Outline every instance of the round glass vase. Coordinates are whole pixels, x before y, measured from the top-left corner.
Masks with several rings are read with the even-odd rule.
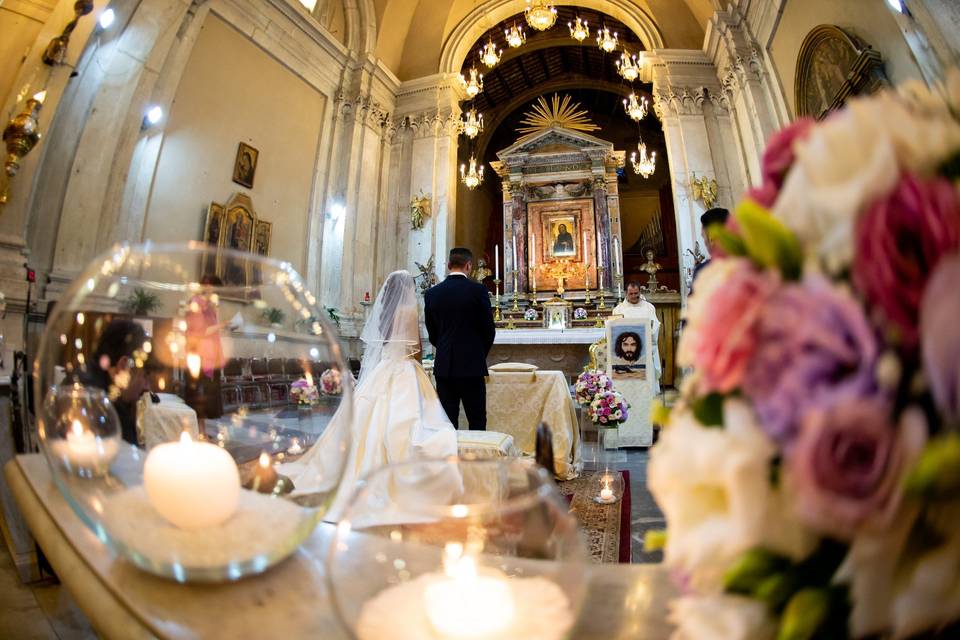
[[[334,329],[324,319],[322,307],[290,264],[199,244],[118,246],[95,260],[61,297],[48,319],[35,363],[35,394],[42,399],[38,420],[39,439],[56,484],[76,513],[111,550],[146,571],[182,582],[226,581],[261,572],[291,554],[311,533],[328,508],[340,484],[346,457],[328,456],[313,490],[297,494],[285,477],[286,450],[308,450],[331,420],[349,423],[352,391],[347,382],[336,405],[328,405],[307,430],[286,409],[290,382],[331,368],[347,372]],[[263,308],[279,309],[289,319],[313,317],[317,321],[276,327],[263,317]],[[350,428],[333,430],[324,439],[327,446],[349,451]]]
[[[571,637],[585,594],[587,551],[576,522],[547,472],[529,461],[508,459],[421,461],[389,466],[370,475],[343,515],[330,548],[327,573],[337,613],[354,637],[364,640],[379,638],[522,638],[559,639]]]
[[[591,494],[595,502],[602,504],[613,504],[617,502],[622,498],[624,491],[623,475],[617,470],[610,467],[605,467],[598,470],[593,476],[591,481],[592,485]]]
[[[311,404],[298,403],[297,408],[298,425],[301,431],[305,433],[310,433],[313,429],[313,408]]]

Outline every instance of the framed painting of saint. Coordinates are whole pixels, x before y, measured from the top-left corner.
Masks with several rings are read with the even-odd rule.
[[[214,202],[209,205],[203,234],[203,241],[210,246],[215,248],[220,246],[221,237],[224,223],[225,211],[223,205]],[[204,256],[201,271],[202,274],[213,273],[216,269],[216,260],[211,256]]]
[[[575,258],[578,254],[578,246],[577,239],[579,235],[578,218],[572,214],[544,215],[544,236],[546,240],[545,248],[549,259],[568,258]]]
[[[259,153],[257,149],[245,143],[241,142],[238,146],[233,173],[233,182],[252,189],[253,187]]]
[[[257,220],[254,234],[253,247],[253,252],[258,255],[265,256],[269,255],[270,246],[272,231],[272,223],[267,221]]]
[[[223,247],[242,252],[250,252],[252,247],[254,227],[256,222],[253,212],[242,204],[236,204],[226,209],[224,238]],[[225,256],[221,263],[221,278],[225,285],[246,285],[250,276],[247,272],[247,260],[230,256]]]

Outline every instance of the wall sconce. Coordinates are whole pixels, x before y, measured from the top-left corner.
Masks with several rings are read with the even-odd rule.
[[[100,15],[98,21],[101,30],[105,30],[109,28],[115,21],[115,11],[111,8],[106,8]]]
[[[163,119],[163,109],[159,106],[154,105],[148,109],[143,119],[142,128],[146,129],[156,125]]]
[[[42,59],[44,63],[50,66],[55,66],[63,63],[65,59],[69,43],[70,37],[80,18],[92,12],[94,8],[94,4],[93,0],[77,0],[74,4],[75,17],[68,23],[61,34],[53,38],[50,42],[42,55]]]
[[[27,101],[24,110],[10,121],[3,131],[3,140],[6,147],[7,157],[5,163],[5,172],[8,177],[8,181],[16,175],[20,167],[20,160],[30,152],[41,138],[37,118],[47,92],[42,90]],[[6,204],[8,197],[6,186],[0,197],[0,204]]]

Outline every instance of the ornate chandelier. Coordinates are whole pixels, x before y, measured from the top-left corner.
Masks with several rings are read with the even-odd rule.
[[[557,12],[554,6],[548,3],[547,0],[527,0],[527,7],[525,10],[525,18],[530,27],[539,31],[544,31],[549,29],[554,26],[557,18]]]
[[[479,113],[472,107],[465,115],[463,120],[461,122],[461,127],[462,131],[468,138],[473,139],[483,130],[483,117],[482,113]]]
[[[623,100],[625,109],[630,118],[638,122],[643,119],[647,113],[648,107],[648,102],[645,97],[638,99],[636,94],[631,93],[628,98]]]
[[[498,50],[491,38],[486,45],[480,49],[479,53],[481,61],[489,68],[492,68],[498,64],[502,55],[502,50]]]
[[[515,24],[509,29],[505,31],[506,41],[511,48],[518,48],[526,42],[526,36],[522,29]]]
[[[655,172],[656,166],[656,152],[654,151],[648,156],[646,145],[641,139],[638,144],[638,152],[632,152],[630,158],[635,173],[640,175],[644,178],[648,178]]]
[[[616,31],[611,34],[607,26],[597,31],[597,44],[604,52],[611,53],[616,49],[619,43],[618,40],[618,35]]]
[[[478,169],[475,156],[471,155],[469,162],[469,171],[466,164],[461,164],[460,171],[462,183],[469,189],[474,189],[483,183],[484,175],[484,166],[481,164]]]
[[[590,30],[587,22],[583,20],[578,16],[575,20],[575,23],[568,22],[571,37],[581,43],[589,36]]]
[[[469,99],[476,97],[479,93],[483,91],[483,75],[479,73],[475,67],[471,67],[469,71],[469,80],[461,73],[459,77],[459,81]]]
[[[625,49],[621,54],[620,59],[616,63],[619,74],[625,79],[631,82],[637,79],[640,73],[640,69],[636,55],[630,55],[629,56]]]

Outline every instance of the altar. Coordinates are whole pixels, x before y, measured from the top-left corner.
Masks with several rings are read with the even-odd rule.
[[[589,346],[604,337],[605,330],[601,328],[539,329],[521,328],[513,330],[499,330],[488,356],[488,366],[510,362],[515,362],[535,365],[542,370],[561,370],[568,379],[579,374],[589,361]]]

